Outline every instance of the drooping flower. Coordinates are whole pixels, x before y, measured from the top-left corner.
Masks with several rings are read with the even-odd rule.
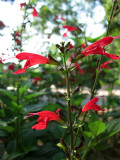
[[[74,66],[75,64],[76,69],[77,69],[79,74],[83,74],[85,72],[80,68],[80,64],[75,63]]]
[[[22,9],[25,4],[26,3],[21,3],[20,6],[20,10],[22,10]]]
[[[28,117],[36,115],[40,116],[39,117],[37,121],[38,123],[32,127],[32,129],[41,130],[46,128],[49,121],[59,121],[57,122],[61,121],[61,119],[56,113],[49,111],[40,111],[42,112],[34,113],[29,113],[29,116],[26,117]]]
[[[43,79],[40,77],[34,77],[33,80],[34,80],[33,84],[38,84],[38,80],[39,81]]]
[[[27,60],[23,68],[19,70],[18,70],[12,74],[20,74],[25,72],[27,68],[28,68],[37,64],[48,64],[59,65],[59,62],[58,62],[53,59],[52,60],[41,55],[36,54],[32,53],[29,53],[24,52],[17,54],[15,57],[20,60]]]
[[[111,43],[114,39],[119,38],[120,38],[120,36],[116,37],[112,37],[108,36],[109,37],[105,37],[99,40],[87,47],[81,52],[83,53],[81,53],[78,55],[77,55],[73,61],[73,62],[83,57],[88,56],[94,54],[104,55],[105,56],[111,59],[117,60],[120,59],[117,55],[106,53],[104,49],[101,47],[103,47]]]
[[[33,7],[33,11],[32,14],[34,17],[38,17],[39,16],[36,9],[34,8],[36,7]]]
[[[13,71],[15,67],[14,63],[11,63],[8,67],[8,69]]]
[[[63,37],[66,37],[68,32],[72,31],[76,31],[78,28],[72,26],[66,25],[67,26],[63,26],[63,28],[67,29],[67,33],[66,31],[63,35]]]
[[[101,70],[105,68],[108,69],[113,69],[111,67],[107,66],[109,64],[115,62],[113,61],[108,61],[106,62],[102,64],[101,64],[100,68]]]
[[[98,105],[95,103],[100,99],[97,97],[95,97],[92,99],[87,103],[86,104],[82,109],[82,112],[86,112],[86,111],[90,110],[101,111],[99,110],[104,111],[106,110],[104,109],[103,109]]]

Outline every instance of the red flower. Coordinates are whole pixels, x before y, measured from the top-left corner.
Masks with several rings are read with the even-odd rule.
[[[60,20],[65,21],[67,20],[62,17],[58,15],[58,17],[57,15],[55,19],[62,19]]]
[[[44,57],[44,56],[32,53],[29,53],[23,52],[16,55],[17,60],[18,59],[21,60],[27,60],[25,64],[23,69],[18,70],[12,74],[20,74],[25,72],[27,68],[28,68],[37,64],[49,64],[58,65],[60,64],[56,62],[58,61],[51,60],[48,58]]]
[[[63,21],[65,21],[67,20],[63,18],[63,17],[59,18]]]
[[[83,74],[84,73],[82,69],[80,68],[80,64],[75,63],[74,66],[75,64],[76,69],[77,69],[79,74]]]
[[[16,31],[15,36],[16,37],[17,36],[21,36],[19,31]]]
[[[17,45],[21,45],[21,42],[17,37],[16,41]]]
[[[69,50],[73,48],[74,47],[71,43],[68,48]]]
[[[43,79],[40,77],[34,77],[33,80],[34,80],[33,84],[37,84],[38,82],[39,81]]]
[[[107,45],[111,43],[112,42],[114,38],[112,37],[108,37],[110,36],[106,37],[105,37],[97,41],[89,46],[84,50],[83,51],[82,53],[81,53],[83,57],[93,54],[105,55],[106,57],[117,60],[120,59],[117,55],[106,53],[102,47]],[[120,38],[120,37],[114,37],[116,38]]]
[[[2,29],[6,27],[4,23],[1,21],[0,22],[0,29]]]
[[[39,16],[35,8],[36,7],[33,7],[33,11],[32,14],[34,17],[38,17]]]
[[[103,109],[98,105],[95,103],[100,99],[97,97],[95,97],[89,101],[82,109],[82,112],[87,112],[85,111],[91,110],[100,111],[100,110],[104,111],[104,109]]]
[[[108,66],[107,65],[114,62],[115,61],[108,61],[106,62],[102,64],[101,63],[100,69],[102,70],[104,68],[111,69],[113,69]]]
[[[29,113],[30,115],[26,117],[37,115],[39,116],[39,117],[37,121],[38,123],[32,127],[32,129],[41,130],[46,128],[48,123],[48,122],[53,120],[54,121],[60,121],[61,119],[56,113],[49,111],[41,111],[43,112],[33,113]]]
[[[74,57],[74,54],[71,54],[70,56],[70,60],[71,62]]]
[[[11,63],[8,67],[8,69],[13,71],[15,67],[14,63]]]
[[[26,3],[21,3],[20,6],[20,10],[22,10],[22,9],[25,4]]]
[[[86,44],[84,42],[81,46],[81,48],[86,48]]]
[[[67,29],[67,31],[66,33],[64,33],[63,36],[64,37],[68,36],[67,35],[67,33],[68,32],[71,31],[74,31],[78,29],[78,28],[71,26],[63,26],[63,28]]]

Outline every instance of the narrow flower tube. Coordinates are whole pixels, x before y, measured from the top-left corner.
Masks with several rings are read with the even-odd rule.
[[[59,65],[59,62],[52,60],[41,55],[36,54],[32,53],[23,52],[16,55],[16,57],[17,59],[22,60],[27,60],[23,68],[19,70],[18,70],[12,74],[20,74],[25,72],[27,68],[28,68],[37,64],[48,64],[55,65]]]
[[[113,69],[107,65],[114,62],[115,61],[108,61],[106,62],[102,64],[101,64],[100,68],[101,70],[105,68],[108,69]]]
[[[68,30],[67,31],[65,34],[64,32],[63,37],[67,37],[67,32],[73,31],[76,31],[78,28],[72,26],[66,25],[62,27]]]
[[[95,97],[92,99],[87,103],[86,104],[82,109],[82,112],[86,112],[86,111],[90,110],[101,111],[99,110],[104,111],[106,110],[103,109],[98,105],[95,103],[100,99],[97,97]]]
[[[120,38],[120,36],[116,37],[112,37],[108,36],[109,37],[105,37],[95,42],[94,43],[87,47],[79,54],[71,61],[74,62],[80,59],[81,58],[91,55],[96,54],[103,55],[111,59],[118,60],[120,59],[117,55],[106,53],[104,49],[101,47],[103,47],[111,43],[114,39],[119,38]]]
[[[33,11],[32,14],[34,17],[38,17],[39,16],[36,9],[34,8],[36,7],[33,7]]]
[[[32,129],[41,130],[46,128],[49,121],[58,121],[58,123],[61,119],[56,113],[49,111],[40,111],[42,112],[34,113],[29,113],[29,116],[26,117],[28,117],[36,115],[40,116],[39,117],[37,121],[37,125],[36,123],[32,128]]]

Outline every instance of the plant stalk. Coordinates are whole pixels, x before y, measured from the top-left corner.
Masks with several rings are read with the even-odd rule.
[[[73,134],[72,119],[71,111],[70,96],[70,91],[69,78],[68,77],[69,73],[66,63],[65,54],[63,57],[63,60],[65,68],[66,83],[67,87],[67,94],[68,108],[68,113],[69,121],[70,135],[70,145],[71,153],[72,153],[74,148],[73,141]],[[71,159],[72,160],[72,156]]]

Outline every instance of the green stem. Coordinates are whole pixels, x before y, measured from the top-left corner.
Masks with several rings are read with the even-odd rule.
[[[73,133],[72,120],[71,110],[70,97],[70,88],[68,75],[69,73],[67,68],[65,56],[63,56],[63,60],[65,68],[66,83],[67,87],[67,94],[68,108],[68,113],[69,121],[70,135],[70,147],[72,153],[74,148],[73,141]]]
[[[81,158],[81,160],[84,160],[86,156],[86,155],[90,149],[91,148],[92,140],[93,139],[91,139],[87,147],[87,148],[83,154]]]

